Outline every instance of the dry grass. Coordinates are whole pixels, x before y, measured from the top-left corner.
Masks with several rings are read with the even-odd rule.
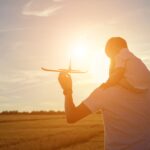
[[[95,114],[90,116],[75,124],[71,125],[67,124],[64,115],[1,115],[0,118],[0,150],[103,150],[103,124],[100,115]]]

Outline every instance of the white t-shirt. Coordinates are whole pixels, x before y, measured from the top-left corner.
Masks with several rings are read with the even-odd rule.
[[[117,68],[121,67],[125,68],[125,72],[124,77],[127,81],[129,83],[135,88],[143,90],[146,90],[148,88],[150,81],[150,73],[149,71],[143,62],[129,51],[128,49],[124,48],[124,50],[123,48],[115,58],[115,66],[113,67]]]
[[[141,93],[137,93],[131,92],[128,90],[118,85],[110,87],[104,90],[103,91],[100,87],[93,91],[91,95],[83,102],[92,112],[97,112],[100,108],[102,111],[104,121],[105,137],[105,150],[150,150],[150,92],[149,88],[146,92]],[[135,81],[132,75],[128,74],[133,70],[130,70],[127,74],[129,81]],[[135,86],[141,87],[140,82],[132,82]],[[138,59],[138,62],[139,66],[143,66],[143,63]],[[139,70],[135,69],[138,74],[138,72],[142,75],[140,72],[140,67]],[[137,59],[135,56],[131,56],[135,59]],[[121,60],[120,63],[116,63],[118,64],[122,64]],[[135,79],[137,79],[141,76],[136,75],[139,77]],[[150,87],[150,86],[145,87],[147,88]],[[142,63],[142,65],[139,64]],[[120,65],[117,66],[120,67]],[[118,61],[119,62],[119,58]]]

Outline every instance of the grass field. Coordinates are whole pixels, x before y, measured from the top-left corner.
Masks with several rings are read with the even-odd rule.
[[[103,134],[103,123],[100,114],[94,114],[82,120],[75,124],[70,125],[66,123],[65,116],[63,115],[0,115],[0,150],[103,150],[103,141],[104,143]]]

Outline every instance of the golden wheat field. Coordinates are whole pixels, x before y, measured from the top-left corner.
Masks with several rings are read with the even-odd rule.
[[[65,119],[65,115],[0,115],[0,150],[103,150],[103,144],[104,140],[103,135],[103,123],[100,114],[94,114],[74,124],[67,124]]]

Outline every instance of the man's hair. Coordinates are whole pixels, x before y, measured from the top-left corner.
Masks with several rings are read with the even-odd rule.
[[[113,53],[117,53],[118,52],[122,49],[124,48],[128,48],[127,42],[122,38],[120,37],[113,37],[109,39],[106,44],[105,51],[107,55],[113,52]]]

